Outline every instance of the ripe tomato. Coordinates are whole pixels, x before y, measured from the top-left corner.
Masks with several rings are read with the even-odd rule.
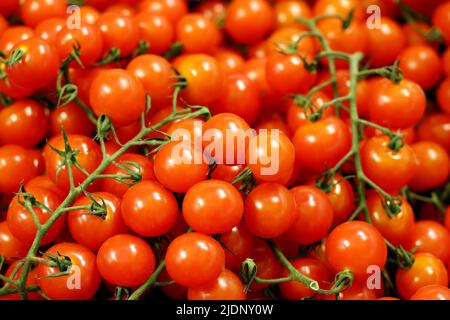
[[[389,216],[384,207],[383,199],[378,194],[375,190],[370,190],[366,200],[370,217],[373,224],[388,241],[395,245],[405,245],[409,238],[415,227],[415,222],[414,213],[412,208],[405,198],[400,197],[402,203],[400,207],[401,211],[393,216]]]
[[[50,136],[56,136],[61,134],[61,128],[64,127],[64,129],[67,134],[75,134],[87,136],[92,136],[95,131],[95,128],[93,124],[89,119],[86,114],[79,106],[74,103],[69,103],[69,104],[62,106],[56,108],[51,111],[49,119],[49,126]]]
[[[264,183],[253,189],[248,196],[245,202],[245,221],[248,228],[253,235],[264,238],[274,238],[286,232],[293,224],[297,216],[296,205],[294,195],[288,189],[281,185],[273,183]]]
[[[59,67],[59,59],[57,50],[53,45],[43,40],[36,38],[31,38],[17,43],[13,49],[23,50],[23,55],[20,61],[7,70],[8,77],[11,82],[18,86],[33,90],[43,88],[56,78]]]
[[[261,239],[255,238],[253,250],[249,258],[253,259],[253,260],[257,267],[257,271],[256,275],[262,279],[275,279],[281,277],[282,272],[283,268],[270,246],[266,242]],[[250,287],[250,291],[254,292],[262,290],[268,286],[268,284],[258,283],[254,281]]]
[[[241,54],[237,51],[231,48],[224,48],[222,47],[217,49],[214,55],[218,62],[224,74],[224,75],[228,76],[235,73],[240,73],[244,71],[245,61]]]
[[[6,95],[7,96],[14,99],[23,99],[29,96],[33,93],[33,90],[29,89],[23,88],[12,83],[6,78],[2,79],[0,79],[0,91]],[[1,72],[6,72],[7,67],[4,63],[0,63],[0,68]]]
[[[31,286],[38,285],[39,277],[37,272],[37,268],[32,268],[29,272],[27,276],[26,283],[26,287]],[[15,293],[6,295],[0,297],[0,300],[21,300],[19,293]],[[14,271],[19,263],[19,261],[16,261],[6,270],[5,275],[6,277],[11,278]],[[37,292],[29,292],[27,298],[30,300],[43,300],[43,297]],[[12,279],[16,281],[19,280],[23,270],[23,267],[19,267],[19,268],[15,275]],[[15,288],[15,285],[10,285],[10,288]]]
[[[11,52],[16,45],[20,42],[34,37],[35,33],[33,29],[25,26],[12,26],[3,32],[0,36],[0,49],[7,54]]]
[[[415,260],[413,266],[409,269],[398,269],[396,275],[396,287],[402,299],[410,299],[419,289],[429,285],[437,285],[448,286],[448,276],[446,268],[440,259],[429,253],[418,253],[414,255]]]
[[[421,141],[431,141],[439,144],[449,152],[450,152],[450,114],[439,113],[435,113],[427,116],[423,119],[419,126],[417,130],[418,140]]]
[[[105,241],[115,235],[127,232],[127,228],[123,220],[120,206],[121,202],[119,198],[110,193],[104,192],[99,192],[91,195],[95,200],[101,204],[104,202],[106,209],[105,217],[95,216],[88,210],[78,210],[70,212],[68,216],[68,226],[72,237],[77,242],[93,251],[97,251],[103,243]],[[72,205],[77,206],[90,206],[93,202],[86,196],[82,196]]]
[[[2,221],[0,224],[0,256],[2,256],[6,259],[6,263],[12,263],[16,259],[20,259],[26,256],[27,252],[28,252],[29,246],[24,244],[20,241],[13,235],[9,229],[6,221]]]
[[[224,270],[225,260],[224,251],[219,243],[211,237],[196,232],[192,232],[181,235],[171,242],[167,250],[165,258],[166,260],[166,267],[170,277],[178,283],[189,288],[197,288],[208,284],[217,279]]]
[[[27,190],[30,188],[38,187],[48,189],[59,196],[61,198],[59,199],[64,199],[65,195],[65,193],[57,187],[53,180],[52,180],[47,176],[41,175],[43,176],[37,176],[28,181],[28,182],[25,186],[25,190]]]
[[[450,9],[450,5],[448,2],[444,2],[438,6],[434,12],[433,17],[433,25],[439,29],[442,33],[444,37],[445,41],[447,45],[450,44],[450,20],[449,15]]]
[[[4,0],[0,5],[0,13],[6,16],[10,15],[16,12],[17,12],[20,7],[20,1],[18,0]]]
[[[409,184],[409,185],[413,190],[424,191],[433,189],[439,187],[447,181],[450,174],[450,158],[447,152],[438,144],[431,142],[424,141],[413,144],[412,148],[416,156],[417,161],[416,162],[417,168],[413,177]]]
[[[225,250],[225,264],[226,268],[236,271],[240,270],[242,262],[248,257],[252,254],[255,238],[249,231],[244,223],[242,223],[234,227],[228,232],[223,233],[220,237],[220,241],[230,250]]]
[[[218,99],[222,94],[224,86],[224,75],[217,60],[211,56],[203,54],[182,55],[174,62],[174,66],[179,73],[187,80],[187,86],[182,93],[182,97],[187,100],[188,103],[195,105],[209,105]]]
[[[205,124],[204,128],[203,141],[204,155],[212,158],[217,162],[215,163],[230,165],[244,164],[245,162],[246,151],[248,148],[249,139],[253,135],[247,122],[239,116],[232,113],[220,113],[209,119]]]
[[[331,15],[335,14],[339,15],[344,18],[345,18],[349,15],[351,11],[355,11],[353,16],[358,19],[362,17],[363,12],[361,12],[362,8],[360,1],[356,0],[320,0],[316,2],[314,8],[314,16],[321,15]]]
[[[45,20],[44,20],[37,25],[35,29],[35,36],[40,38],[52,44],[56,45],[57,41],[58,35],[62,29],[66,27],[67,24],[65,19],[61,18],[50,18]]]
[[[350,270],[357,279],[363,280],[368,274],[366,269],[370,266],[378,266],[381,270],[384,266],[387,259],[387,247],[381,234],[375,227],[365,222],[357,221],[353,221],[344,223],[335,228],[329,235],[326,242],[326,255],[330,264],[335,271],[340,271],[346,269]]]
[[[367,177],[377,184],[383,189],[389,192],[397,192],[411,181],[416,171],[416,161],[415,154],[412,147],[405,145],[398,151],[394,151],[389,148],[389,144],[390,138],[386,136],[375,136],[364,143],[361,148],[361,161],[363,170]]]
[[[355,279],[352,284],[351,287],[346,290],[340,292],[337,296],[333,295],[327,295],[323,296],[323,300],[376,300],[377,298],[375,291],[368,288],[366,281],[357,280]]]
[[[288,0],[284,1],[280,1],[276,2],[274,7],[276,18],[276,28],[287,27],[294,27],[298,26],[296,19],[297,17],[308,18],[312,18],[312,11],[309,5],[303,1]]]
[[[121,205],[123,218],[126,224],[131,230],[144,237],[155,237],[160,236],[169,231],[175,225],[178,215],[178,206],[177,201],[174,195],[158,183],[153,181],[143,181],[133,186],[124,194]]]
[[[430,285],[423,287],[416,291],[416,293],[409,299],[412,300],[450,300],[450,290],[448,287],[439,285]]]
[[[89,5],[84,5],[80,7],[80,19],[82,24],[88,24],[95,25],[97,21],[100,16],[100,12],[94,7]],[[105,1],[103,0],[96,0],[99,1]],[[92,0],[89,1],[92,2]]]
[[[244,285],[241,280],[240,277],[231,271],[224,269],[217,279],[210,283],[200,287],[193,288],[189,288],[187,296],[189,300],[246,300],[246,296],[244,292]]]
[[[15,145],[7,145],[0,147],[0,193],[9,193],[18,192],[21,182],[26,183],[37,174],[36,172],[33,160],[28,150],[22,147]]]
[[[93,172],[97,168],[101,161],[102,157],[100,147],[88,137],[80,135],[67,135],[69,144],[73,150],[78,150],[79,152],[75,157],[79,164],[89,173]],[[46,173],[56,184],[60,188],[66,191],[70,190],[70,183],[67,165],[63,165],[58,173],[58,169],[63,163],[63,158],[57,153],[46,146],[44,149],[44,157],[46,165]],[[62,135],[59,135],[52,138],[48,143],[50,145],[60,151],[64,151],[64,139]],[[86,179],[86,175],[80,170],[73,166],[72,169],[75,187]]]
[[[25,0],[21,6],[20,15],[26,25],[33,28],[37,26],[40,22],[50,18],[66,18],[67,2],[63,0]]]
[[[102,278],[110,283],[118,286],[133,287],[143,284],[153,272],[155,268],[155,257],[151,247],[141,238],[131,235],[122,234],[113,236],[104,242],[100,248],[97,255],[97,267]]]
[[[144,11],[152,13],[160,14],[168,17],[172,24],[174,24],[180,19],[187,14],[188,10],[188,6],[186,0],[144,0],[138,3],[138,7],[140,11]]]
[[[206,180],[208,171],[208,164],[204,161],[202,151],[197,148],[191,141],[172,141],[163,146],[158,152],[155,157],[155,161],[154,168],[156,177],[160,183],[173,192],[186,193],[190,187],[201,181]]]
[[[200,14],[192,13],[184,16],[177,22],[176,29],[177,39],[183,46],[183,51],[188,54],[199,53],[204,53],[209,54],[214,53],[221,44],[222,40],[222,35],[214,23],[214,22]]]
[[[140,30],[137,21],[130,17],[125,16],[120,13],[114,12],[107,12],[98,17],[97,25],[102,35],[105,50],[116,48],[120,50],[120,56],[123,57],[132,53],[136,48],[140,39]]]
[[[2,144],[13,144],[20,145],[24,147],[31,147],[39,143],[45,136],[47,132],[47,119],[46,112],[43,106],[32,100],[19,100],[8,107],[1,110],[0,113],[0,140]]]
[[[75,47],[79,46],[79,50],[80,54],[79,58],[84,66],[89,66],[97,61],[102,56],[104,51],[103,44],[102,35],[100,31],[96,26],[85,24],[79,29],[70,29],[66,27],[59,32],[55,43],[61,60],[66,60],[73,51]],[[72,61],[71,66],[76,67],[80,67],[76,61]]]
[[[438,104],[438,105],[443,112],[450,115],[450,102],[449,104],[450,98],[450,78],[446,78],[440,85],[438,88],[436,96]]]
[[[133,59],[127,67],[127,70],[140,80],[145,90],[145,93],[151,97],[152,107],[157,107],[157,108],[168,105],[173,90],[172,85],[174,84],[175,80],[174,76],[175,74],[169,62],[162,57],[151,54],[146,55],[142,55]]]
[[[161,54],[168,50],[174,39],[175,33],[174,27],[170,21],[167,16],[159,14],[154,14],[147,12],[142,12],[133,18],[136,20],[139,27],[141,36],[141,40],[147,41],[150,45],[149,51],[150,53]]]
[[[287,54],[277,54],[268,58],[266,69],[267,80],[269,85],[276,92],[281,95],[300,93],[305,93],[316,81],[317,77],[317,73],[308,71],[305,66],[301,58],[295,54],[285,55]]]
[[[215,114],[222,113],[233,113],[241,117],[250,124],[253,124],[259,114],[261,105],[258,86],[244,75],[238,73],[229,75],[225,79],[225,83],[224,90],[221,97],[212,105],[212,110]]]
[[[61,243],[53,246],[45,252],[49,255],[64,256],[70,259],[71,264],[67,275],[55,277],[48,277],[57,274],[61,272],[58,268],[52,267],[44,263],[40,263],[37,268],[37,273],[39,277],[39,286],[45,295],[54,300],[91,300],[99,288],[101,281],[100,275],[97,269],[96,261],[96,257],[88,248],[76,243]]]
[[[161,289],[165,295],[174,300],[187,300],[187,294],[188,288],[182,286],[176,283],[166,286],[162,286]],[[167,281],[172,281],[172,279],[169,275],[166,269],[164,269],[161,273],[158,278],[158,281],[164,282]]]
[[[408,79],[418,84],[425,90],[431,89],[433,87],[438,83],[443,73],[442,68],[442,63],[439,55],[430,45],[417,45],[408,47],[402,51],[399,58],[400,62],[399,67],[403,74],[404,78]]]
[[[89,93],[89,98],[93,111],[99,116],[104,114],[110,117],[114,124],[121,126],[128,125],[136,121],[145,110],[146,101],[144,88],[142,84],[131,72],[120,69],[108,69],[110,70],[101,71],[93,81]],[[126,108],[122,107],[126,104]]]
[[[293,224],[287,233],[288,238],[298,244],[310,244],[320,240],[326,236],[332,224],[333,218],[333,208],[331,203],[326,194],[322,191],[315,187],[309,186],[299,186],[290,190],[295,199],[296,209],[295,208],[296,216]]]
[[[318,282],[320,288],[324,288],[328,283],[330,279],[330,275],[328,270],[326,266],[319,261],[311,258],[297,258],[291,262],[295,269],[304,275]],[[314,296],[316,293],[309,288],[302,284],[296,281],[288,281],[280,284],[281,293],[283,297],[289,300],[299,300],[303,298],[308,298]],[[290,273],[287,269],[283,269],[283,277],[286,277],[290,275]]]
[[[330,180],[329,182],[332,186],[330,191],[326,193],[329,200],[330,200],[333,207],[333,220],[332,225],[337,225],[342,223],[348,219],[353,212],[355,205],[355,195],[352,186],[349,181],[339,174],[335,174]],[[320,177],[314,177],[309,180],[309,184],[316,187],[317,179]]]
[[[234,186],[227,182],[218,180],[207,180],[196,184],[191,187],[186,194],[183,203],[182,209],[184,218],[187,224],[196,231],[201,233],[210,235],[228,232],[240,222],[242,218],[244,210],[244,204],[242,197]]]
[[[369,29],[367,30],[368,42],[368,57],[372,67],[380,67],[393,64],[396,59],[406,45],[406,41],[401,28],[395,21],[387,17],[382,17],[378,28]],[[389,47],[385,45],[389,43]]]
[[[293,140],[296,151],[296,159],[303,167],[318,171],[322,171],[326,168],[331,168],[335,165],[347,154],[351,147],[351,135],[348,127],[342,120],[336,117],[329,117],[313,123],[309,123],[299,127],[296,131]]]
[[[408,250],[415,248],[415,253],[430,253],[437,257],[446,265],[450,259],[450,233],[442,224],[432,221],[423,220],[416,223],[408,238],[408,244],[404,247]]]
[[[394,84],[391,80],[384,78],[373,84],[371,96],[372,102],[369,112],[370,120],[378,124],[394,130],[399,129],[405,129],[413,126],[418,123],[424,114],[426,107],[426,99],[425,94],[420,86],[413,82],[408,80],[404,80],[398,84]]]
[[[225,181],[231,183],[232,183],[236,176],[244,169],[244,165],[238,165],[232,166],[223,164],[219,164],[213,172],[212,171],[211,178],[213,179]],[[237,183],[235,187],[238,187]]]
[[[235,41],[246,44],[252,44],[262,40],[267,33],[271,31],[275,23],[275,14],[269,3],[263,0],[233,0],[228,8],[225,23],[225,29],[232,39]]]
[[[128,153],[124,154],[117,158],[115,162],[130,169],[132,171],[136,172],[140,172],[141,176],[141,181],[151,180],[155,180],[153,169],[153,160],[139,154],[132,153]],[[123,183],[112,178],[108,178],[101,181],[101,190],[109,192],[121,198],[130,187],[130,184]],[[126,170],[121,168],[114,165],[110,165],[104,172],[104,174],[109,174],[120,175],[127,174]],[[135,165],[139,166],[137,169]],[[134,165],[130,164],[134,162]],[[129,182],[132,183],[131,179]]]
[[[24,202],[24,197],[21,195],[16,195],[11,202],[8,209],[7,218],[8,227],[13,235],[23,243],[30,246],[33,242],[36,234],[36,226],[32,214],[20,202]],[[26,189],[26,192],[34,196],[37,201],[43,204],[52,211],[56,210],[62,201],[62,199],[55,193],[48,189],[40,187]],[[65,227],[66,217],[64,214],[59,217],[41,241],[41,245],[45,245],[54,241],[61,233]],[[33,209],[40,223],[43,224],[47,222],[53,214],[44,208],[34,206]]]
[[[276,182],[290,175],[293,170],[295,159],[295,150],[294,146],[288,137],[278,131],[272,130],[268,131],[262,131],[257,135],[249,140],[249,145],[248,152],[246,156],[246,163],[255,176],[260,179],[267,182]]]
[[[296,48],[298,54],[309,58],[313,57],[316,53],[317,49],[317,41],[312,37],[305,37],[303,33],[306,29],[302,27],[286,27],[275,30],[266,41],[263,48],[264,54],[268,57],[279,54],[283,50],[290,49],[293,44],[297,44],[295,48]]]

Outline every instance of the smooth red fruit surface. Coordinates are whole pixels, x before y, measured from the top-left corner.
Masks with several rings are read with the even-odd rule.
[[[410,299],[411,300],[450,300],[450,290],[448,287],[440,285],[430,285],[421,288],[418,290],[416,292]]]
[[[27,254],[28,250],[28,246],[24,244],[20,241],[13,235],[9,229],[6,221],[2,221],[0,224],[0,255],[4,257],[7,263],[11,263],[16,259],[21,259]]]
[[[219,275],[217,279],[209,284],[200,287],[192,288],[188,289],[188,295],[187,293],[188,300],[245,300],[246,296],[244,292],[244,285],[241,279],[236,274],[226,269]]]

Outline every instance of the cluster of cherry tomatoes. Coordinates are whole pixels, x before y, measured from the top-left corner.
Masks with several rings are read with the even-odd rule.
[[[70,7],[67,0],[0,0],[0,8],[0,248],[0,299],[48,299],[141,298],[152,289],[173,299],[266,299],[273,296],[284,299],[449,299],[450,241],[449,177],[450,173],[450,51],[450,1],[388,0],[204,0],[85,0],[80,7]],[[254,143],[246,144],[244,164],[226,152],[229,164],[178,162],[173,159],[179,141],[169,141],[179,128],[202,140],[204,130],[215,129],[212,140],[230,144],[226,131],[257,129]],[[345,57],[358,52],[364,53],[357,76],[353,74]],[[262,173],[269,150],[278,154],[276,173]],[[336,273],[351,273],[345,285],[331,295]],[[182,151],[186,158],[202,157],[203,150],[190,145]],[[378,287],[368,285],[371,267],[381,270]],[[318,284],[323,293],[299,280],[299,273]],[[371,17],[366,10],[372,4],[381,10],[381,18]],[[99,127],[107,122],[108,135],[99,139]],[[189,116],[206,106],[212,115]],[[248,155],[256,155],[256,162],[248,163]],[[343,53],[332,57],[322,52]],[[280,130],[275,139],[270,130]]]

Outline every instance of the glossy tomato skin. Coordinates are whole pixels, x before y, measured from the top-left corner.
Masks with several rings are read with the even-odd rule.
[[[337,225],[347,220],[351,215],[355,207],[355,194],[352,186],[349,181],[339,174],[335,174],[329,181],[331,188],[329,192],[326,192],[327,196],[331,203],[333,207],[333,221],[332,225]],[[317,179],[320,177],[314,177],[308,182],[313,186],[317,186]]]
[[[197,148],[191,141],[172,141],[163,146],[158,152],[155,157],[155,175],[159,182],[171,191],[183,193],[187,192],[191,187],[207,178],[208,168],[208,164],[204,161],[202,151]]]
[[[56,107],[58,108],[52,110],[49,117],[49,131],[51,136],[56,136],[61,134],[61,128],[64,127],[65,132],[68,134],[77,134],[87,136],[92,136],[95,131],[95,127],[91,121],[88,118],[86,114],[79,106],[74,103],[70,103],[63,106]]]
[[[42,39],[34,38],[29,38],[31,39],[24,40],[16,44],[13,49],[23,50],[23,55],[21,60],[13,65],[7,72],[10,81],[16,85],[27,89],[36,90],[44,87],[56,78],[59,66],[59,59],[57,49],[51,44]]]
[[[156,179],[154,173],[153,164],[153,160],[146,157],[142,155],[135,153],[127,153],[120,156],[116,159],[116,163],[126,167],[130,170],[136,172],[140,172],[141,176],[141,181],[154,180]],[[102,179],[101,184],[101,189],[108,192],[112,193],[118,197],[122,197],[129,188],[131,187],[130,184],[123,183],[111,178]],[[104,174],[126,174],[128,173],[125,169],[112,165],[110,165],[104,172]],[[131,180],[128,182],[132,182]]]
[[[183,201],[183,216],[188,225],[198,232],[209,235],[228,232],[234,227],[238,225],[242,218],[244,210],[244,203],[241,196],[236,188],[228,182],[217,180],[208,180],[197,183],[188,190]]]
[[[204,54],[191,54],[181,56],[174,62],[174,66],[182,76],[186,77],[187,83],[187,87],[183,90],[182,95],[187,102],[194,105],[208,105],[216,101],[222,94],[224,87],[224,75],[217,60],[212,56]]]
[[[99,29],[95,26],[85,24],[79,29],[70,29],[66,27],[59,32],[56,41],[56,45],[61,60],[67,59],[74,49],[72,48],[79,46],[79,51],[80,53],[79,58],[84,66],[89,66],[94,63],[100,58],[101,58],[104,52],[102,35]],[[70,66],[76,67],[80,67],[77,62],[72,62]]]
[[[59,33],[66,25],[66,20],[62,18],[50,18],[41,22],[36,26],[35,31],[35,35],[40,38],[50,43],[55,44],[57,43],[57,38]]]
[[[37,174],[34,166],[33,159],[25,148],[15,145],[7,145],[0,147],[0,193],[7,193],[18,192],[21,182],[27,182]]]
[[[169,62],[162,57],[151,54],[147,54],[134,58],[127,67],[127,70],[140,80],[144,88],[146,94],[151,97],[152,107],[156,107],[159,108],[167,105],[170,101],[170,96],[173,90],[173,85],[176,79],[174,78],[175,74]]]
[[[92,172],[97,168],[101,161],[102,157],[100,147],[88,137],[80,135],[67,135],[68,141],[72,149],[81,151],[76,156],[78,163],[88,172]],[[68,170],[65,164],[57,174],[58,167],[64,162],[60,155],[46,146],[44,149],[44,156],[46,164],[46,170],[47,174],[56,184],[59,187],[66,191],[70,190],[70,184]],[[64,151],[64,139],[62,135],[59,135],[52,138],[48,143],[50,145],[60,151]],[[73,177],[75,186],[81,183],[85,180],[86,176],[82,171],[77,168],[73,167]]]
[[[104,114],[110,117],[114,124],[121,126],[128,125],[136,121],[145,110],[146,101],[144,88],[141,82],[133,75],[128,71],[120,69],[112,69],[101,71],[92,83],[89,93],[89,99],[92,107],[97,116]]]
[[[192,288],[188,289],[188,295],[187,293],[188,300],[246,300],[246,296],[244,292],[244,285],[241,280],[236,274],[229,270],[225,269],[219,276],[216,280],[204,286],[196,288]]]
[[[331,203],[326,194],[322,191],[315,187],[309,186],[299,186],[290,190],[294,197],[296,206],[296,216],[293,224],[287,233],[288,238],[292,241],[299,244],[311,244],[325,237],[331,226],[333,219],[333,208]]]
[[[450,102],[449,104],[450,96],[450,78],[447,78],[443,81],[442,81],[437,90],[436,96],[438,104],[438,105],[443,112],[449,115],[450,115]]]
[[[155,257],[151,247],[141,238],[133,235],[120,234],[112,237],[105,241],[100,248],[97,255],[97,263],[98,269],[102,278],[112,284],[120,286],[131,287],[138,286],[145,282],[155,269]]]
[[[118,12],[106,12],[100,16],[97,22],[97,25],[102,35],[104,47],[106,51],[112,48],[116,48],[120,50],[120,56],[122,57],[131,54],[136,48],[140,39],[140,30],[137,21]]]
[[[409,269],[404,270],[399,268],[396,275],[396,286],[400,296],[403,299],[410,299],[419,289],[429,285],[437,285],[448,286],[448,276],[446,268],[440,259],[429,253],[418,253],[414,255],[415,260],[413,266]]]
[[[427,116],[423,119],[419,126],[417,130],[417,137],[419,141],[430,141],[438,143],[450,153],[450,114],[440,113],[435,113]]]
[[[35,33],[33,29],[25,26],[12,26],[3,32],[0,36],[0,49],[7,54],[12,51],[15,46],[20,42],[27,39],[34,37]]]
[[[68,214],[68,224],[70,232],[74,240],[84,246],[96,252],[105,241],[111,237],[118,234],[126,233],[128,229],[123,220],[120,206],[121,200],[112,194],[104,192],[99,192],[91,195],[95,200],[101,204],[105,202],[107,212],[104,218],[90,214],[89,210],[79,210],[73,211]],[[92,204],[92,202],[87,196],[83,196],[74,203],[74,206],[88,206]]]
[[[400,207],[400,212],[391,217],[389,216],[384,207],[383,200],[375,190],[370,190],[366,199],[369,213],[372,223],[388,241],[395,245],[403,245],[404,247],[415,227],[415,221],[413,209],[406,199],[399,197],[402,203]]]
[[[224,269],[225,261],[224,251],[219,243],[211,237],[195,232],[191,232],[177,237],[169,246],[166,253],[166,267],[170,276],[178,283],[189,288],[196,288],[207,284],[217,279]]]
[[[267,2],[263,0],[234,0],[228,8],[225,23],[225,29],[232,39],[238,42],[246,44],[252,44],[261,40],[273,27],[275,23],[275,15],[273,10]]]
[[[291,262],[295,269],[304,275],[318,282],[320,288],[323,289],[328,283],[330,279],[330,275],[327,267],[317,260],[310,258],[297,258]],[[286,299],[293,300],[298,300],[304,298],[308,298],[314,296],[316,293],[309,288],[302,284],[296,281],[289,281],[280,284],[281,293]],[[289,276],[290,272],[285,268],[283,271],[283,277]]]
[[[424,141],[413,144],[412,148],[416,156],[417,169],[409,185],[413,190],[424,191],[439,187],[447,181],[450,174],[450,158],[446,150],[436,143]]]
[[[381,17],[381,28],[375,28],[367,30],[368,40],[368,55],[370,63],[372,67],[380,67],[393,64],[395,60],[407,44],[401,28],[395,21],[387,17]],[[386,48],[386,43],[391,44]]]
[[[306,124],[297,129],[293,138],[293,143],[295,147],[296,151],[297,160],[303,167],[321,172],[326,168],[331,168],[348,153],[351,147],[351,134],[346,124],[341,119],[334,117],[330,117],[318,121],[314,123]]]
[[[188,10],[187,0],[143,0],[138,5],[138,9],[141,11],[160,14],[167,16],[172,23],[174,24],[185,15],[187,14]]]
[[[36,27],[40,22],[49,18],[65,18],[66,16],[67,3],[63,0],[25,0],[22,5],[20,13],[23,20],[26,25],[32,27]]]
[[[276,25],[279,29],[280,27],[293,26],[297,26],[297,22],[295,20],[297,17],[310,18],[312,17],[312,10],[310,6],[305,2],[301,2],[290,0],[285,1],[279,1],[275,4],[274,8],[276,16]]]
[[[256,236],[264,238],[274,238],[286,232],[292,225],[296,218],[296,206],[294,196],[288,189],[281,185],[273,183],[264,183],[253,189],[248,196],[245,202],[245,220],[247,228]]]
[[[222,47],[218,48],[214,55],[218,62],[223,72],[227,76],[234,74],[239,74],[244,72],[245,61],[242,55],[236,50],[232,48]]]
[[[450,232],[441,224],[433,221],[425,220],[421,220],[416,223],[409,237],[405,247],[408,251],[416,247],[415,253],[421,253],[423,252],[432,254],[438,258],[446,265],[450,260]]]
[[[177,39],[183,46],[183,51],[188,54],[197,53],[203,53],[210,54],[214,53],[221,44],[222,40],[222,35],[214,23],[214,22],[200,14],[192,13],[181,18],[177,23],[176,29]]]
[[[9,229],[6,221],[2,221],[0,224],[0,255],[6,259],[6,263],[13,263],[14,260],[24,258],[28,251],[28,246],[24,244],[20,241],[13,235]]]
[[[365,222],[355,221],[344,223],[335,228],[329,235],[326,242],[326,255],[330,264],[335,271],[347,269],[353,272],[356,278],[365,280],[368,274],[366,269],[370,266],[374,265],[382,269],[386,263],[387,257],[387,247],[382,236],[375,227]]]
[[[403,74],[404,78],[408,79],[415,82],[425,90],[431,89],[433,87],[438,83],[443,73],[442,63],[439,55],[431,46],[425,45],[417,45],[415,46],[411,46],[402,51],[399,58],[400,62],[399,67]]]
[[[295,159],[295,147],[289,138],[278,130],[261,130],[257,135],[249,140],[249,146],[246,158],[247,165],[256,177],[266,182],[278,182],[291,174],[294,169]]]
[[[123,197],[121,206],[123,219],[129,228],[138,234],[144,237],[153,237],[160,236],[169,231],[175,224],[178,217],[178,205],[174,195],[157,182],[151,181],[143,181],[129,188]]]
[[[2,144],[13,144],[20,145],[24,147],[31,147],[39,143],[45,136],[47,132],[47,117],[44,107],[35,101],[26,99],[17,101],[8,107],[1,110],[0,113],[0,140]]]
[[[225,250],[225,262],[226,268],[231,270],[236,271],[240,270],[242,262],[252,254],[255,238],[250,232],[244,223],[242,223],[237,226],[232,228],[229,232],[223,233],[220,237],[221,242],[228,248],[233,252],[232,254],[229,250]]]
[[[8,226],[14,236],[26,245],[30,245],[32,244],[36,234],[36,226],[32,215],[20,202],[24,201],[24,196],[16,195],[9,205],[7,217]],[[49,189],[39,187],[26,189],[26,192],[34,196],[36,200],[43,204],[52,211],[56,210],[62,201],[60,197]],[[64,229],[66,222],[66,216],[63,214],[52,226],[41,241],[41,245],[45,245],[54,241]],[[34,210],[37,217],[41,224],[43,224],[49,220],[52,213],[39,207],[34,207]]]
[[[450,44],[450,20],[449,16],[450,6],[448,2],[444,2],[439,6],[438,6],[434,12],[433,17],[433,25],[438,28],[440,29],[443,34],[445,41],[447,45]]]
[[[213,104],[212,109],[215,114],[220,113],[233,113],[241,117],[250,124],[254,123],[260,111],[261,102],[260,102],[259,89],[256,84],[251,81],[248,77],[242,74],[231,74],[226,77],[224,89],[222,96]]]
[[[450,290],[448,287],[439,285],[430,285],[421,288],[418,290],[416,292],[410,299],[411,300],[450,300]]]
[[[416,162],[416,157],[414,151],[409,145],[405,145],[398,151],[394,151],[389,148],[390,137],[385,136],[377,136],[370,139],[364,143],[361,149],[361,161],[363,170],[367,177],[388,192],[397,192],[411,181],[417,169]]]
[[[68,275],[57,277],[48,277],[61,272],[58,268],[51,267],[44,263],[40,263],[37,268],[37,272],[39,276],[39,285],[43,292],[50,298],[56,300],[87,300],[92,299],[99,287],[101,280],[100,275],[97,269],[96,261],[96,257],[88,248],[76,243],[59,243],[47,250],[46,254],[56,255],[60,254],[69,257],[71,264],[71,270]],[[77,286],[70,278],[78,276],[80,281]],[[74,288],[70,288],[69,283],[74,285]]]
[[[140,14],[136,15],[134,19],[136,20],[139,27],[142,40],[147,41],[150,45],[149,52],[156,54],[161,54],[168,50],[174,39],[175,33],[175,29],[170,21],[167,16],[159,14],[154,14],[147,12],[141,12]]]
[[[418,123],[424,114],[426,107],[426,99],[425,94],[419,85],[409,80],[403,80],[398,84],[394,84],[388,79],[380,79],[373,84],[373,90],[371,94],[372,104],[369,110],[369,117],[371,121],[394,130],[399,129],[405,129],[413,126]]]

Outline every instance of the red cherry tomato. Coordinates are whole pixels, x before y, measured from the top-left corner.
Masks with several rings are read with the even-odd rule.
[[[20,11],[21,17],[26,25],[31,27],[35,27],[41,22],[47,19],[52,18],[66,18],[67,2],[63,0],[25,0],[21,6]]]
[[[0,224],[0,255],[6,259],[6,263],[12,263],[16,259],[20,259],[26,256],[29,248],[14,236],[9,229],[6,221],[2,221]]]
[[[154,14],[147,12],[143,12],[134,17],[140,29],[141,39],[142,40],[146,41],[150,44],[149,53],[161,54],[169,49],[174,39],[175,33],[174,27],[166,15]]]
[[[36,173],[33,159],[29,151],[22,147],[15,145],[7,145],[0,147],[0,193],[9,193],[18,192],[21,182],[26,183],[37,174]]]
[[[26,282],[26,286],[33,286],[38,285],[39,277],[37,272],[37,268],[32,268],[29,272],[27,276]],[[11,293],[13,294],[8,294],[1,297],[0,296],[0,300],[21,300],[19,293]],[[6,277],[11,278],[12,275],[20,261],[16,261],[6,270],[5,275]],[[44,298],[37,292],[28,292],[28,300],[43,300]],[[20,280],[21,275],[24,267],[19,267],[19,268],[15,275],[12,279],[16,281]],[[10,288],[15,288],[15,285],[10,285]]]
[[[193,288],[189,288],[187,298],[188,296],[188,300],[246,300],[246,296],[244,292],[244,285],[241,280],[236,274],[229,270],[225,269],[219,276],[216,280],[209,284],[199,287]]]
[[[242,223],[237,226],[232,228],[229,232],[223,233],[220,237],[221,242],[231,251],[225,250],[225,264],[227,269],[239,271],[240,270],[242,262],[248,257],[252,254],[255,237],[250,233],[245,224]]]
[[[448,287],[439,285],[430,285],[421,288],[418,290],[416,292],[410,299],[411,300],[450,300],[450,290]]]
[[[52,110],[50,114],[49,121],[49,127],[50,135],[53,137],[61,134],[61,128],[64,127],[64,129],[67,134],[75,134],[87,136],[92,136],[95,131],[95,127],[89,119],[86,114],[79,106],[74,103],[70,103],[64,106],[60,106]]]

